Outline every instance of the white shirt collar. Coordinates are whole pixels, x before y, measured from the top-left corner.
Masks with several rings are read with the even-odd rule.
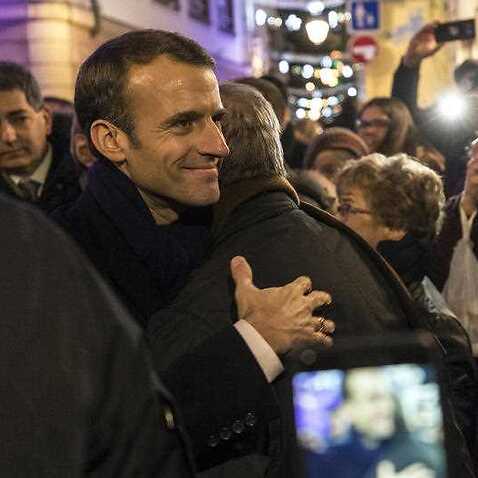
[[[30,180],[34,180],[40,184],[39,193],[40,195],[42,191],[52,162],[52,149],[50,144],[48,144],[48,148],[44,158],[34,172],[29,176],[10,175],[10,177],[15,184],[17,184],[21,181]]]

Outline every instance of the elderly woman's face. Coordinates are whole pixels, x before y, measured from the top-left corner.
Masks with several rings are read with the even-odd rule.
[[[351,187],[341,191],[339,197],[338,218],[344,223],[358,234],[369,243],[371,247],[376,248],[379,242],[390,239],[388,228],[380,224],[376,219],[362,191],[359,187]]]
[[[378,152],[387,135],[390,124],[390,119],[384,111],[378,107],[374,106],[370,106],[363,111],[359,119],[357,126],[357,132],[362,139],[366,142],[371,152]]]

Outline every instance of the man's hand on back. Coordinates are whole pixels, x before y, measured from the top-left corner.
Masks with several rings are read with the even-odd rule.
[[[332,301],[329,293],[318,291],[311,291],[312,285],[310,279],[306,277],[299,277],[294,281],[282,287],[259,289],[254,286],[251,268],[245,259],[239,256],[232,259],[231,264],[231,273],[236,285],[235,296],[239,319],[247,320],[269,344],[278,355],[282,355],[292,350],[308,344],[319,343],[326,345],[332,345],[330,334],[334,332],[335,326],[333,322],[313,315],[315,309]]]

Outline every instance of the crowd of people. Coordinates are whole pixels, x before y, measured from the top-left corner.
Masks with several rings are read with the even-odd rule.
[[[478,469],[478,376],[478,296],[469,291],[478,290],[478,223],[475,219],[478,202],[478,121],[443,129],[433,108],[425,111],[416,106],[420,62],[440,49],[428,24],[414,36],[395,74],[391,97],[370,98],[357,112],[356,130],[304,120],[292,122],[285,87],[274,75],[218,83],[214,60],[199,44],[178,34],[157,30],[132,31],[104,43],[82,63],[76,81],[74,103],[43,97],[35,77],[20,64],[0,61],[0,211],[3,235],[0,300],[3,311],[2,386],[1,474],[8,476],[62,476],[261,477],[297,477],[293,414],[289,407],[291,365],[295,353],[308,346],[319,349],[359,337],[384,338],[399,333],[429,332],[439,345],[443,367],[445,432],[449,439],[449,477],[474,478]],[[478,90],[478,62],[468,60],[456,70],[455,81],[473,103],[473,92]],[[408,477],[393,463],[394,477]],[[420,476],[431,476],[422,462]]]

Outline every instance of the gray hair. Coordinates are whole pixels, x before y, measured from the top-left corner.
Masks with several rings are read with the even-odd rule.
[[[222,121],[222,130],[231,153],[223,163],[220,172],[220,185],[227,185],[248,178],[258,177],[287,176],[283,158],[283,152],[280,140],[280,127],[279,122],[270,103],[254,87],[227,81],[220,86],[221,97],[226,113]]]
[[[337,183],[337,188],[339,199],[347,189],[358,188],[363,194],[370,209],[379,223],[393,229],[403,229],[418,238],[434,238],[440,229],[443,216],[443,208],[445,200],[442,181],[438,174],[412,157],[405,154],[399,154],[388,157],[376,153],[348,163],[339,175]]]

